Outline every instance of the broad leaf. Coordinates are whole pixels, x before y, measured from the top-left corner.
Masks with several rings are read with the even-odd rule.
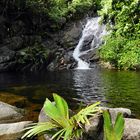
[[[44,108],[46,115],[47,115],[52,119],[57,122],[60,126],[65,127],[68,125],[67,123],[61,114],[61,113],[53,103],[48,99],[47,98],[44,104]]]
[[[61,114],[62,117],[68,119],[69,119],[69,109],[67,103],[63,98],[56,94],[53,94],[53,99],[54,97],[55,104],[58,110]]]
[[[113,131],[113,128],[111,118],[109,113],[110,112],[106,110],[106,111],[103,112],[104,124],[104,134],[105,140],[109,140],[110,139],[111,140],[112,135]]]
[[[124,119],[122,113],[118,113],[115,123],[114,127],[114,131],[116,135],[117,139],[117,140],[121,140],[123,135],[124,129]]]

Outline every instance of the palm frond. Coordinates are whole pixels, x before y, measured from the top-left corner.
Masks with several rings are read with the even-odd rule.
[[[25,137],[29,137],[28,138],[32,136],[38,135],[39,134],[50,130],[59,127],[57,125],[53,124],[50,122],[46,122],[42,123],[39,123],[36,125],[28,128],[31,129],[23,135],[22,138],[23,140]]]
[[[74,120],[78,123],[80,123],[85,124],[85,123],[89,124],[88,118],[86,117],[95,115],[95,112],[96,114],[99,110],[99,109],[98,105],[101,103],[99,102],[96,103],[91,105],[85,108],[80,111],[75,115],[72,117],[70,118],[73,120]]]
[[[52,102],[47,98],[44,104],[44,109],[45,113],[49,118],[48,122],[42,123],[37,123],[37,125],[32,125],[28,128],[26,129],[31,129],[27,132],[26,132],[22,139],[26,137],[31,137],[40,134],[48,133],[52,131],[53,132],[52,139],[61,140],[59,139],[70,140],[81,137],[81,136],[83,132],[83,125],[87,123],[89,123],[88,118],[88,116],[92,115],[92,116],[99,111],[99,107],[97,106],[101,103],[99,102],[98,102],[85,108],[80,111],[75,115],[73,117],[69,118],[69,109],[67,103],[63,98],[58,95],[54,93],[53,96],[55,103],[55,104]]]

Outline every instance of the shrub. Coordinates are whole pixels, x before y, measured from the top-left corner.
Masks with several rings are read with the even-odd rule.
[[[114,63],[117,68],[122,69],[131,69],[135,68],[136,65],[140,65],[140,61],[139,57],[140,47],[139,43],[140,33],[140,19],[139,21],[140,2],[139,0],[119,1],[114,0],[110,0],[107,2],[104,0],[101,1],[102,8],[99,12],[102,18],[102,21],[104,21],[109,25],[112,32],[108,36],[106,39],[106,44],[105,44],[101,47],[100,54],[102,59],[109,62]]]
[[[70,17],[77,12],[83,12],[90,8],[94,5],[99,5],[99,1],[97,0],[35,0],[37,1],[33,0],[27,0],[27,6],[34,9],[34,11],[41,13],[43,13],[47,15],[52,19],[55,21],[56,21],[62,18],[63,17]]]
[[[31,71],[35,70],[33,71],[39,70],[41,69],[43,65],[47,63],[49,54],[49,50],[45,48],[45,47],[40,44],[36,43],[34,46],[30,46],[26,48],[25,49],[20,51],[20,53],[16,56],[16,60],[19,68],[21,66],[23,70],[26,70],[27,67],[28,71],[30,68],[30,72]]]
[[[83,109],[73,116],[71,118],[69,114],[69,109],[67,103],[63,98],[56,94],[53,94],[54,101],[55,103],[52,102],[48,99],[47,98],[44,105],[44,109],[46,114],[49,118],[50,119],[46,122],[42,123],[38,123],[26,129],[30,129],[30,130],[26,132],[24,136],[22,138],[35,136],[36,135],[40,134],[40,135],[45,133],[50,134],[52,135],[52,139],[56,138],[58,140],[62,138],[65,140],[76,139],[80,138],[84,130],[84,127],[82,127],[86,124],[89,124],[88,118],[86,117],[90,116],[94,116],[98,114],[95,114],[99,112],[99,107],[97,106],[101,103],[98,102],[87,107]]]

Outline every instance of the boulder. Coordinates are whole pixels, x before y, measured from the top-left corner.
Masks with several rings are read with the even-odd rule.
[[[8,47],[9,49],[15,51],[13,50],[18,50],[23,48],[24,41],[22,37],[18,36],[14,36],[16,37],[9,38],[6,40],[5,41],[7,45],[8,43]]]
[[[14,58],[15,54],[15,52],[10,50],[5,46],[1,48],[0,49],[0,64],[6,62],[7,62]]]
[[[115,122],[115,120],[117,116],[118,113],[122,113],[125,118],[131,117],[131,110],[126,108],[111,108],[103,107],[102,110],[109,110],[111,117],[113,122]]]
[[[62,35],[60,43],[65,48],[75,47],[78,43],[81,35],[82,33],[83,27],[86,21],[85,17],[82,19],[77,21],[71,22],[65,26],[65,27],[62,33],[61,33]]]
[[[2,102],[0,102],[0,123],[5,123],[14,122],[21,121],[21,120],[23,117],[24,111],[23,110],[18,108]]]
[[[101,116],[97,116],[95,117],[91,117],[89,121],[90,121],[90,125],[86,125],[85,128],[86,132],[84,138],[84,140],[103,140],[103,117]],[[110,114],[111,114],[112,122],[115,122],[116,117],[119,112],[121,112],[122,113],[124,117],[130,117],[131,115],[131,110],[126,108],[112,108],[102,107],[102,110],[109,110]],[[126,132],[125,136],[128,134],[126,133],[130,133],[132,131],[127,132],[129,131],[127,130],[126,130],[125,134]],[[123,139],[126,140],[134,140],[132,139]]]
[[[95,116],[97,117],[92,117],[89,119],[90,125],[85,125],[85,133],[83,139],[86,140],[92,139],[93,140],[102,140],[103,138],[103,121],[102,116]]]
[[[0,124],[0,139],[3,140],[15,140],[19,139],[23,136],[24,132],[23,130],[27,125],[31,123],[31,121],[26,121],[22,122],[14,123],[4,124]]]
[[[0,71],[5,71],[9,69],[9,67],[12,68],[13,64],[11,61],[13,60],[15,56],[15,52],[7,48],[7,46],[4,46],[0,48]]]
[[[137,119],[125,118],[125,127],[124,131],[123,140],[140,140],[140,120]]]

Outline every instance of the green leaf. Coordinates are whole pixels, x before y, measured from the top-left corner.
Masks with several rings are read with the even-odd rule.
[[[53,99],[54,97],[55,104],[58,110],[61,114],[63,118],[69,119],[69,109],[67,103],[63,98],[56,94],[53,94]]]
[[[59,140],[62,139],[67,140],[79,138],[82,135],[83,131],[83,125],[89,122],[87,117],[90,115],[92,115],[92,116],[99,111],[99,107],[97,106],[101,103],[99,102],[98,102],[87,107],[83,109],[78,113],[69,119],[69,111],[67,103],[63,98],[56,94],[53,94],[54,99],[55,103],[52,102],[48,99],[47,98],[44,104],[44,110],[46,114],[50,119],[45,123],[37,123],[37,125],[30,126],[28,129],[30,129],[28,132],[27,131],[23,137],[23,138],[28,137],[26,138],[31,137],[40,134],[44,134],[44,132],[50,134],[51,131],[53,135],[52,138],[53,139]]]
[[[114,127],[114,131],[117,137],[117,140],[121,140],[123,135],[124,129],[124,121],[123,114],[122,113],[118,113],[115,123]]]
[[[22,138],[22,139],[26,137],[29,137],[34,136],[41,133],[45,132],[54,128],[57,128],[57,125],[54,124],[49,122],[44,122],[46,123],[38,123],[37,125],[30,127],[30,130],[23,135]]]
[[[111,136],[113,132],[113,128],[111,118],[109,113],[110,112],[106,110],[103,112],[104,124],[104,136],[106,140],[110,140]]]

